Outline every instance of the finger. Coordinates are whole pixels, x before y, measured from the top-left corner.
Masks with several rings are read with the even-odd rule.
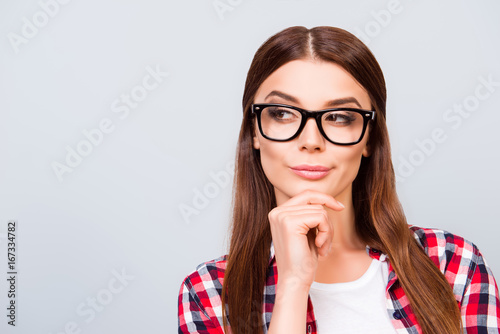
[[[301,234],[308,234],[312,229],[315,233],[314,243],[317,247],[321,247],[325,242],[331,241],[331,231],[332,227],[328,222],[328,218],[326,214],[317,214],[299,215],[292,218],[300,221],[299,228]]]
[[[271,224],[276,223],[282,221],[285,217],[289,216],[293,216],[310,214],[314,214],[323,213],[327,218],[327,213],[325,209],[322,205],[301,205],[297,206],[289,206],[285,207],[281,206],[275,208],[269,212],[268,217]]]
[[[331,228],[330,224],[328,224],[328,216],[326,212],[320,212],[318,213],[310,213],[306,215],[296,215],[297,219],[300,219],[301,224],[304,229],[311,230],[311,229],[316,230],[316,236],[325,234],[330,232]]]
[[[332,246],[333,240],[333,234],[331,233],[326,233],[328,234],[323,234],[317,236],[320,237],[315,240],[315,243],[318,249],[318,254],[322,256],[326,256],[330,251]]]
[[[321,222],[318,226],[315,241],[315,245],[319,248],[321,248],[327,244],[331,241],[332,234],[330,232],[330,226],[329,224],[323,225]]]
[[[315,243],[316,233],[317,235],[316,229],[310,229],[307,235],[309,246],[309,247],[314,254],[317,254],[317,245],[316,247]]]
[[[271,230],[286,230],[293,234],[298,235],[305,235],[312,229],[317,229],[319,234],[328,233],[331,228],[329,223],[328,225],[328,216],[324,210],[320,212],[311,212],[303,214],[289,215],[291,214],[285,214],[271,222]]]
[[[324,205],[336,211],[340,211],[344,209],[344,205],[331,196],[317,191],[307,190],[291,198],[281,206],[288,206],[310,204],[315,204]]]
[[[328,217],[323,221],[319,221],[317,228],[317,231],[315,240],[315,244],[318,249],[318,253],[323,256],[326,255],[330,248],[333,239],[332,226],[328,222]]]
[[[317,204],[313,204],[311,205],[304,205],[286,206],[282,206],[276,207],[272,210],[271,210],[270,214],[274,215],[287,214],[298,214],[308,212],[313,212],[315,213],[319,211],[323,211],[326,212],[324,206]]]
[[[327,256],[331,249],[331,242],[325,242],[322,247],[317,248],[317,253],[321,256]]]

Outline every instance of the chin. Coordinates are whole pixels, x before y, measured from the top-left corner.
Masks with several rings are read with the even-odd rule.
[[[330,195],[335,198],[340,195],[344,191],[339,191],[338,189],[334,188],[328,188],[318,184],[317,185],[313,184],[307,184],[309,185],[294,187],[291,189],[285,189],[285,190],[281,192],[286,195],[289,198],[293,197],[307,190],[315,191],[326,194]]]

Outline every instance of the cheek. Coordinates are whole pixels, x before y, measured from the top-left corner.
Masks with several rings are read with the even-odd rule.
[[[260,147],[260,156],[262,167],[267,178],[272,182],[272,180],[280,175],[279,168],[283,163],[284,157],[284,153],[287,149],[280,148],[275,145],[261,142]]]
[[[343,161],[350,164],[359,163],[360,159],[361,161],[363,151],[363,147],[360,146],[349,150],[348,149],[343,158]]]
[[[339,166],[342,171],[344,177],[346,182],[353,182],[358,173],[362,157],[364,147],[360,145],[359,147],[353,147],[337,154]]]

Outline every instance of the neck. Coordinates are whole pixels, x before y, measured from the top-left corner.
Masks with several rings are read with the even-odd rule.
[[[339,212],[326,208],[330,223],[332,224],[334,233],[331,253],[335,253],[337,251],[356,251],[365,249],[365,245],[357,234],[355,226],[355,214],[352,199],[351,192],[348,191],[335,198],[345,205],[345,209]]]
[[[340,195],[335,197],[344,204],[345,209],[339,212],[326,208],[329,220],[333,227],[333,240],[331,249],[327,256],[318,258],[318,265],[315,276],[315,281],[322,283],[338,283],[354,281],[363,275],[370,265],[372,260],[366,252],[366,246],[356,231],[355,224],[355,214],[350,190],[345,196]]]

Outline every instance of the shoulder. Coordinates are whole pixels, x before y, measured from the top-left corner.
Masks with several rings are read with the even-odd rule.
[[[449,266],[453,264],[463,266],[468,266],[479,263],[477,262],[481,260],[482,255],[476,245],[462,237],[441,229],[431,228],[425,228],[413,225],[409,227],[413,233],[416,240],[422,247],[427,254],[443,272],[450,269]]]
[[[205,262],[197,266],[195,270],[186,277],[183,281],[180,288],[178,300],[178,310],[179,332],[187,333],[194,329],[198,332],[204,332],[210,328],[221,328],[222,324],[222,317],[221,298],[224,275],[226,267],[226,255],[216,259]]]
[[[492,272],[483,256],[474,243],[444,230],[409,226],[417,241],[432,260],[439,268],[451,286],[456,299],[461,309],[462,318],[464,329],[475,333],[479,330],[496,333],[500,325],[500,299],[497,285]]]
[[[455,253],[460,252],[464,256],[473,256],[473,254],[479,254],[479,251],[476,245],[470,241],[460,236],[444,230],[435,228],[425,228],[414,225],[410,225],[409,227],[418,243],[422,246],[429,256],[433,256],[452,255],[449,253]]]
[[[461,301],[464,295],[471,285],[475,282],[492,289],[496,289],[496,284],[492,273],[483,256],[476,245],[460,236],[454,234],[444,230],[432,228],[424,228],[416,226],[410,226],[410,230],[414,233],[414,237],[431,259],[445,276],[453,289],[458,301]]]
[[[462,237],[452,233],[445,230],[434,228],[426,228],[414,225],[409,225],[410,230],[414,233],[415,239],[424,247],[447,247],[445,246],[456,248],[456,247],[460,248],[464,247],[469,248],[475,248],[476,246],[471,242],[467,240]]]
[[[227,254],[216,259],[201,263],[196,268],[193,272],[192,272],[184,279],[183,284],[189,290],[194,290],[194,292],[202,290],[205,290],[209,288],[222,289],[222,286],[225,272],[227,259]]]

